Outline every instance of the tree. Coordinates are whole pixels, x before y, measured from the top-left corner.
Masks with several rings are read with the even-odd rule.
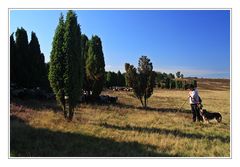
[[[67,14],[65,24],[64,40],[63,45],[63,50],[65,57],[65,68],[63,76],[64,80],[64,92],[67,97],[69,108],[68,113],[69,111],[68,116],[69,120],[72,120],[74,113],[74,109],[80,97],[81,93],[83,77],[83,73],[81,45],[81,35],[80,26],[77,22],[77,18],[76,14],[72,11],[70,9]]]
[[[117,74],[117,86],[125,86],[125,77],[123,75],[123,73],[122,75],[120,71],[118,71]]]
[[[180,78],[181,74],[181,72],[179,71],[177,72],[176,73],[176,78]]]
[[[49,69],[48,71],[45,61],[45,57],[43,53],[41,53],[40,56],[40,68],[39,66],[40,70],[39,74],[40,76],[39,83],[40,87],[41,87],[46,90],[50,90],[48,77],[48,73]]]
[[[135,96],[136,96],[137,99],[139,99],[142,105],[143,106],[144,106],[143,101],[143,91],[142,91],[140,86],[140,82],[139,78],[140,80],[139,74],[137,74],[137,72],[136,68],[132,65],[128,64],[130,63],[125,63],[125,67],[126,75],[125,74],[126,85],[132,88]]]
[[[118,77],[116,73],[114,72],[108,71],[110,72],[105,72],[107,73],[106,76],[106,87],[118,86],[117,83]]]
[[[104,74],[105,76],[105,66],[104,57],[102,49],[102,44],[101,40],[98,36],[94,35],[96,36],[92,36],[92,38],[89,42],[88,57],[87,55],[86,64],[86,76],[88,81],[89,79],[89,85],[92,92],[92,95],[95,97],[99,96],[102,90],[104,85],[105,79]]]
[[[31,78],[30,83],[31,87],[38,87],[45,88],[46,90],[47,82],[47,72],[46,70],[44,56],[42,52],[41,54],[40,45],[38,39],[35,33],[33,31],[31,34],[31,39],[29,45],[29,52],[28,50],[29,56],[29,61],[31,62],[29,65],[30,73],[29,73]]]
[[[176,80],[176,88],[179,89],[183,88],[183,84],[182,80]]]
[[[171,80],[168,76],[168,78],[166,78],[165,83],[165,88],[170,89],[171,87],[170,83],[171,85]]]
[[[111,84],[112,76],[110,71],[105,73],[106,74],[105,79],[105,86],[108,88],[112,86]]]
[[[10,66],[11,70],[10,77],[11,83],[14,83],[18,85],[16,86],[27,88],[33,88],[40,87],[45,89],[46,90],[48,82],[47,76],[47,72],[46,70],[44,56],[42,52],[41,54],[40,45],[38,39],[35,33],[33,31],[31,34],[31,38],[30,43],[28,43],[28,39],[27,32],[22,28],[17,28],[15,35],[16,37],[16,43],[14,40],[13,34],[11,34],[10,39]]]
[[[86,75],[86,62],[88,54],[88,47],[89,49],[88,42],[89,42],[88,37],[84,34],[82,34],[81,37],[81,42],[82,56],[83,62],[82,60],[83,64],[83,90],[87,91],[89,95],[90,93],[91,86],[90,88],[89,84],[90,84],[88,79]]]
[[[67,117],[66,104],[65,97],[65,93],[64,89],[66,85],[65,85],[63,76],[64,76],[65,69],[66,67],[65,66],[66,56],[63,49],[64,40],[65,26],[63,15],[61,14],[58,25],[55,31],[55,33],[52,44],[52,48],[50,56],[50,62],[49,73],[48,78],[49,76],[50,85],[56,97],[56,99],[62,108],[63,109],[65,118]]]
[[[59,102],[63,109],[65,118],[72,120],[74,113],[74,109],[76,105],[81,93],[83,72],[82,60],[81,45],[81,33],[79,24],[77,22],[77,17],[73,11],[68,11],[65,24],[62,13],[59,19],[59,23],[56,29],[53,41],[52,46],[49,76],[50,84],[56,96],[57,101]],[[69,107],[67,111],[66,107],[67,102]]]
[[[180,78],[182,78],[183,80],[184,76],[183,73],[182,75],[181,73]]]
[[[130,72],[131,72],[130,70],[128,74],[128,71],[131,65],[129,63],[125,63],[125,72],[126,70],[125,78],[125,82],[126,86],[130,86],[130,83],[132,79],[130,79]]]
[[[182,83],[182,88],[186,90],[187,88],[187,81],[185,79]]]
[[[191,84],[195,87],[197,87],[197,80],[193,80],[191,81],[192,83]]]
[[[19,86],[23,87],[27,87],[27,88],[31,86],[31,80],[30,76],[32,76],[29,74],[31,69],[30,70],[29,65],[31,62],[29,57],[28,48],[28,38],[26,30],[22,28],[17,28],[15,35],[16,35],[16,56],[15,54],[16,59],[12,60],[16,62],[17,62],[15,68],[16,66],[16,84]]]
[[[105,86],[109,88],[109,87],[116,86],[121,86],[119,87],[125,86],[125,78],[124,74],[122,74],[119,70],[117,73],[109,71],[107,72],[106,73],[105,80],[106,78]]]
[[[45,62],[46,74],[47,79],[46,82],[46,89],[44,89],[48,92],[51,92],[52,94],[52,88],[51,90],[50,82],[48,78],[50,69],[50,62],[46,63]]]
[[[16,58],[16,43],[14,39],[14,33],[12,33],[10,37],[10,83],[16,83],[16,69],[17,71],[16,66],[17,61]]]
[[[128,85],[133,88],[134,93],[136,97],[140,100],[143,107],[146,108],[147,108],[147,99],[152,95],[155,84],[156,73],[153,71],[153,67],[151,62],[149,61],[151,60],[146,57],[148,56],[141,56],[138,63],[138,68],[137,72],[135,67],[134,69],[134,66],[127,63],[125,64],[126,76],[126,80]]]
[[[174,74],[170,73],[168,75],[169,79],[175,79],[175,78]]]
[[[176,84],[174,79],[173,81],[171,78],[170,83],[170,89],[175,89],[176,88]]]

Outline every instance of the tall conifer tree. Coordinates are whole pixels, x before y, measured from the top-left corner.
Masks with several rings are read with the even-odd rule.
[[[91,89],[93,97],[94,96],[99,96],[103,88],[105,80],[105,64],[104,57],[102,49],[102,44],[101,39],[97,36],[93,36],[91,40],[89,42],[88,56],[86,62],[86,74],[87,78],[90,82]]]
[[[16,83],[16,62],[17,64],[16,57],[16,43],[14,39],[14,33],[12,33],[10,37],[10,82],[12,83]]]
[[[32,87],[42,87],[41,81],[43,78],[44,72],[42,67],[44,63],[44,61],[42,61],[41,54],[40,45],[37,37],[35,33],[33,31],[31,34],[31,39],[29,45],[29,57],[31,64],[29,64],[30,74],[31,79],[31,83],[30,83]]]
[[[64,19],[62,14],[61,14],[58,25],[55,31],[55,33],[52,44],[52,49],[50,57],[50,64],[48,77],[49,77],[50,84],[58,102],[61,106],[64,112],[64,116],[67,117],[66,105],[65,100],[65,90],[64,92],[65,85],[63,76],[65,71],[65,62],[66,57],[63,50],[64,37],[65,29]]]
[[[28,38],[26,30],[22,28],[18,28],[15,34],[16,34],[16,59],[13,61],[16,61],[16,81],[17,85],[21,86],[22,87],[30,87],[31,81],[29,80],[31,80],[29,72],[30,72],[29,64],[32,63],[28,60],[30,60],[28,50]]]
[[[82,34],[81,37],[81,47],[82,51],[83,67],[83,90],[87,91],[89,95],[90,91],[90,87],[91,89],[90,85],[89,87],[90,83],[86,75],[86,62],[88,54],[88,46],[89,48],[88,41],[89,43],[88,37],[84,34]]]
[[[71,120],[73,117],[74,112],[74,108],[76,105],[81,93],[82,85],[83,69],[82,65],[81,42],[81,33],[79,24],[77,22],[77,18],[76,14],[72,11],[70,9],[67,14],[65,23],[64,44],[63,49],[64,47],[64,53],[66,57],[65,67],[64,76],[63,74],[64,80],[64,85],[65,83],[64,91],[67,97],[68,97],[69,111],[69,119]]]

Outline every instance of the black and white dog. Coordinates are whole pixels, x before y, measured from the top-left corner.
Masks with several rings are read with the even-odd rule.
[[[203,118],[204,121],[209,122],[209,120],[216,119],[219,124],[222,120],[222,117],[220,113],[218,112],[208,112],[208,111],[204,109],[200,109],[200,113]]]
[[[220,113],[221,112],[209,112],[205,109],[203,109],[203,105],[201,104],[198,105],[200,111],[200,115],[201,115],[204,121],[209,122],[209,120],[216,119],[219,124],[222,120],[222,117]]]

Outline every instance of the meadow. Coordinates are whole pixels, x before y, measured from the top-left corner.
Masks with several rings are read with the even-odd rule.
[[[213,120],[208,123],[199,122],[195,123],[192,122],[192,116],[188,101],[179,112],[179,107],[187,100],[188,90],[169,90],[156,88],[153,94],[148,101],[148,109],[144,110],[141,106],[140,102],[134,96],[132,92],[105,90],[101,94],[119,97],[117,103],[109,105],[105,104],[81,104],[76,108],[73,121],[69,122],[64,119],[63,114],[55,101],[17,100],[12,100],[10,106],[10,156],[13,157],[230,157],[230,91],[229,80],[198,80],[199,86],[199,93],[203,101],[204,108],[212,112],[222,112],[223,120],[220,124]]]

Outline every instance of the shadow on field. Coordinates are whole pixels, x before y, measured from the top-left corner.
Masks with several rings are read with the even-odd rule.
[[[176,108],[163,108],[147,107],[148,108],[139,107],[132,105],[120,103],[115,103],[117,104],[112,105],[120,108],[132,109],[136,109],[146,111],[161,112],[168,112],[175,113],[173,112],[186,113],[190,113],[191,115],[191,111],[190,110],[186,110],[182,109],[180,110]]]
[[[145,156],[154,157],[161,157],[178,156],[176,155],[171,155],[167,153],[163,152],[163,153],[156,152],[156,147],[152,145],[144,145],[137,142],[118,142],[111,139],[103,138],[96,137],[78,133],[63,132],[55,131],[51,131],[47,129],[39,128],[34,128],[30,126],[23,120],[15,116],[11,116],[10,129],[10,149],[11,157],[141,157]]]
[[[38,111],[46,109],[51,110],[53,110],[55,112],[63,111],[60,109],[62,108],[58,106],[56,101],[54,100],[31,100],[27,99],[29,100],[13,99],[15,100],[11,100],[11,103],[13,103],[18,106],[21,106],[26,108],[31,109]]]
[[[230,138],[229,137],[225,137],[217,135],[212,136],[208,136],[201,134],[189,133],[183,132],[177,129],[171,130],[172,129],[157,128],[139,127],[127,125],[125,126],[112,125],[110,124],[104,123],[99,125],[106,128],[108,128],[120,130],[124,130],[135,131],[149,133],[157,133],[167,135],[172,135],[176,137],[181,137],[195,139],[200,139],[215,140],[215,139],[219,140],[224,143],[228,143],[230,142]]]
[[[13,103],[17,106],[21,107],[21,106],[26,108],[31,109],[38,111],[45,110],[43,109],[51,110],[55,112],[62,112],[62,110],[55,100],[25,100],[15,99],[10,101]],[[159,108],[149,107],[145,108],[129,104],[119,103],[111,104],[107,104],[101,103],[103,104],[95,103],[94,103],[90,105],[93,106],[112,106],[117,107],[121,109],[136,109],[144,111],[161,112],[169,112],[174,113],[172,112],[187,113],[191,113],[191,111],[189,110],[185,110],[181,109],[179,112],[177,108]]]

